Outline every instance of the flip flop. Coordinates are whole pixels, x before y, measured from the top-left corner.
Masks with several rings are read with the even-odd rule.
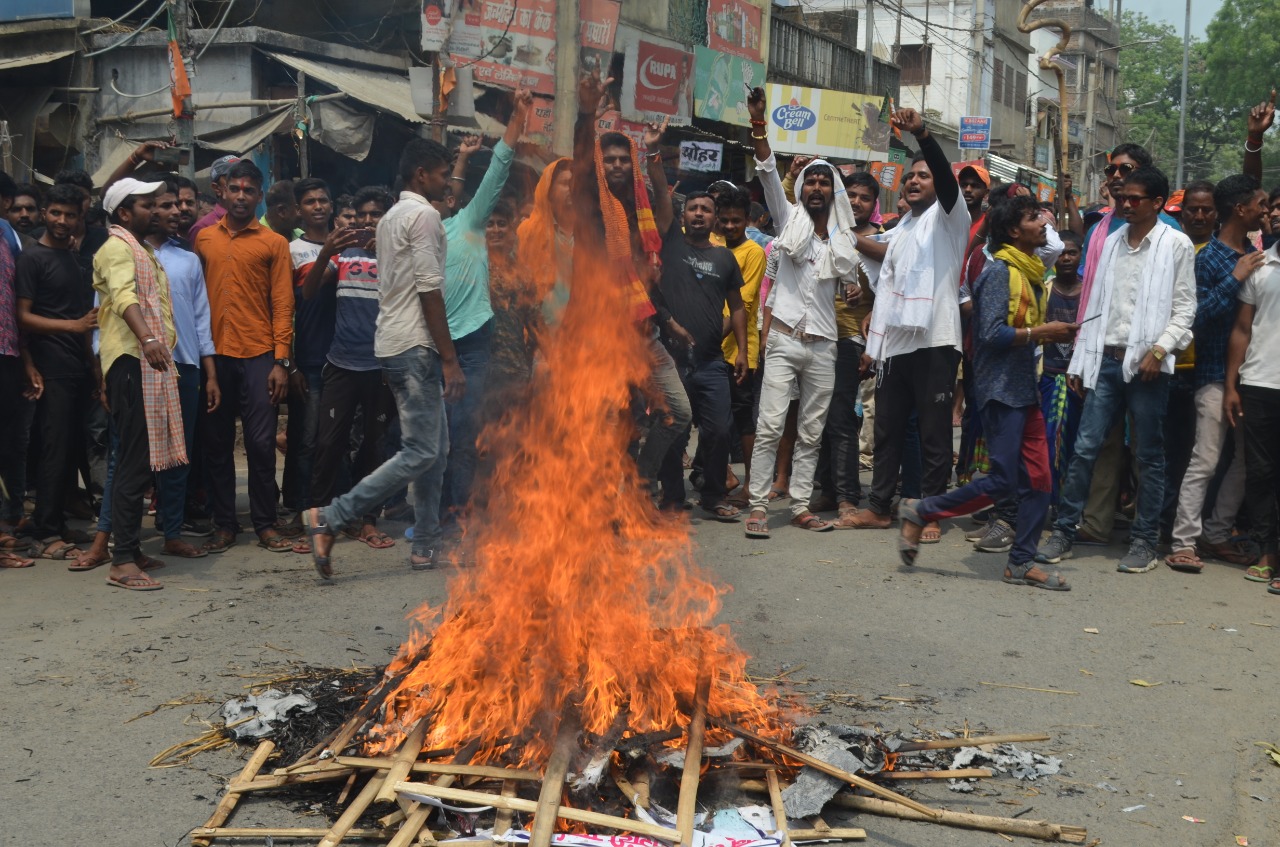
[[[926,524],[921,536],[920,544],[935,544],[940,543],[942,535],[940,527],[934,522],[930,522],[930,524]]]
[[[312,551],[312,546],[307,538],[303,537],[296,540],[293,545],[292,550],[293,553],[301,555],[309,555]]]
[[[10,551],[0,551],[0,569],[19,569],[32,567],[35,563],[35,559],[29,559],[18,555]]]
[[[352,539],[363,543],[373,549],[385,549],[394,546],[395,542],[393,538],[385,533],[380,531],[375,528],[373,532],[365,534],[361,534],[358,530],[344,529],[343,534]]]
[[[701,507],[710,519],[725,523],[737,523],[741,518],[741,510],[725,502],[722,502],[713,506],[707,506],[705,505]]]
[[[1037,563],[1029,562],[1022,565],[1008,565],[1001,580],[1008,584],[1029,586],[1054,591],[1071,591],[1070,585],[1063,580],[1058,570],[1048,573],[1046,579],[1042,581],[1028,578],[1028,574],[1037,567]]]
[[[822,520],[810,512],[806,512],[794,517],[793,517],[789,525],[809,531],[818,532],[825,532],[834,530],[834,525],[829,521]]]
[[[66,561],[75,558],[81,552],[74,543],[58,539],[51,542],[40,549],[37,555],[38,558],[60,561]]]
[[[290,552],[293,547],[293,539],[279,534],[264,538],[260,537],[257,546],[268,551],[273,553]]]
[[[1170,553],[1164,559],[1165,563],[1172,569],[1182,572],[1191,573],[1201,573],[1204,565],[1191,548],[1183,548]]]
[[[771,537],[771,533],[769,528],[767,515],[762,515],[760,518],[753,515],[746,520],[745,527],[745,534],[746,538],[766,539]]]
[[[1245,573],[1244,578],[1250,581],[1266,583],[1271,581],[1273,577],[1273,568],[1269,566],[1255,565],[1248,568]]]
[[[132,574],[117,579],[110,576],[106,579],[106,585],[133,591],[151,591],[163,589],[163,585],[144,574]]]
[[[318,545],[314,542],[318,535],[328,535],[331,539],[335,537],[334,531],[324,520],[322,510],[316,506],[306,511],[304,520],[308,537],[312,540],[311,551],[314,566],[319,576],[326,581],[331,580],[333,576],[330,556],[323,556],[318,553]]]
[[[1268,586],[1267,592],[1275,595],[1280,595],[1280,579],[1273,579]]]
[[[98,558],[89,553],[78,558],[73,564],[68,566],[67,570],[73,572],[80,572],[92,570],[109,563],[111,560],[111,555],[108,551],[103,557]]]

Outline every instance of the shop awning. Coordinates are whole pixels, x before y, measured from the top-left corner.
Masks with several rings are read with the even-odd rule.
[[[197,137],[197,143],[204,148],[223,151],[239,155],[245,153],[255,147],[272,134],[283,130],[292,124],[294,106],[285,104],[240,125],[204,133]]]
[[[320,61],[283,53],[264,51],[270,57],[338,91],[346,93],[350,98],[414,123],[425,123],[424,118],[418,114],[414,107],[408,75],[366,69]]]
[[[7,56],[0,59],[0,71],[49,63],[64,58],[73,54],[75,50],[58,50],[18,56]]]

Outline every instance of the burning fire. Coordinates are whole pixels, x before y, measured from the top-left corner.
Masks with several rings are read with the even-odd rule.
[[[574,719],[587,734],[602,735],[623,725],[628,735],[684,727],[699,673],[713,674],[707,713],[778,736],[784,725],[776,693],[759,691],[745,676],[746,659],[725,626],[713,626],[723,590],[695,565],[686,521],[663,516],[653,508],[626,448],[632,435],[629,385],[644,383],[650,369],[646,344],[631,322],[623,291],[606,267],[583,267],[578,263],[571,300],[559,328],[542,340],[530,405],[486,431],[481,444],[498,456],[488,502],[468,523],[472,565],[455,573],[443,608],[422,607],[412,614],[413,631],[386,673],[391,685],[383,720],[368,736],[372,754],[394,749],[419,719],[430,720],[425,750],[480,744],[472,762],[502,759],[526,766],[545,762],[562,720]],[[501,749],[514,736],[509,753]]]

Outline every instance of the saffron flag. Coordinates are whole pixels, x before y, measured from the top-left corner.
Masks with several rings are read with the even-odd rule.
[[[171,83],[171,93],[174,118],[181,118],[184,114],[184,103],[191,97],[192,91],[177,38],[177,33],[173,13],[171,8],[168,18],[169,56]]]

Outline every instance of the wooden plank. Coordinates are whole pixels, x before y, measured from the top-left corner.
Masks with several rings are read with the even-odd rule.
[[[396,785],[396,790],[403,795],[414,795],[431,797],[463,803],[526,812],[537,812],[538,802],[519,798],[508,798],[493,794],[462,789],[446,788],[425,783],[404,782]],[[654,839],[673,843],[679,841],[679,834],[677,830],[649,824],[641,821],[561,806],[553,811],[556,817],[646,836]]]
[[[841,841],[852,840],[864,840],[866,836],[866,830],[859,828],[834,828],[828,827],[824,829],[803,829],[791,830],[789,834],[793,842],[820,840],[837,840]]]
[[[230,783],[204,828],[209,829],[221,827],[230,817],[240,798],[240,792],[231,790],[233,786],[253,781],[275,748],[274,742],[270,740],[262,740],[238,776]],[[213,837],[192,837],[192,847],[209,847]]]
[[[507,809],[497,809],[493,831],[494,836],[499,838],[503,836],[510,830],[513,820],[513,810]],[[501,796],[510,798],[516,796],[516,782],[512,780],[505,780],[502,785]]]
[[[790,840],[784,803],[781,796],[781,791],[776,771],[771,770],[766,772],[766,789],[769,795],[771,805],[774,815],[776,828],[775,834],[780,835],[780,847],[790,847]]]
[[[374,801],[378,803],[390,803],[395,801],[394,784],[403,780],[409,775],[411,767],[422,751],[428,727],[428,720],[423,717],[409,731],[395,755],[381,788]]]
[[[693,711],[691,716],[677,806],[677,828],[680,834],[680,847],[693,847],[694,820],[701,767],[711,678],[710,672],[704,669],[699,675],[696,684]]]
[[[846,771],[820,759],[729,722],[712,718],[714,724],[758,745],[771,749],[791,759],[801,762],[827,774],[864,789],[886,800],[903,805],[923,815],[934,818],[939,817],[942,813],[923,804],[885,788],[855,774]]]
[[[329,832],[325,828],[285,828],[251,827],[236,828],[220,827],[199,827],[192,831],[193,837],[204,839],[224,838],[231,839],[263,839],[267,838],[288,839],[310,839],[322,837]],[[353,829],[348,831],[346,838],[356,840],[385,840],[387,834],[381,830]]]
[[[302,784],[341,779],[347,776],[352,771],[347,768],[335,768],[318,771],[303,773],[296,775],[286,774],[267,777],[261,777],[250,782],[228,786],[228,792],[238,794],[279,788],[287,785]]]
[[[1004,734],[966,738],[946,739],[941,739],[926,741],[914,741],[901,744],[895,752],[900,753],[966,747],[975,747],[988,745],[1012,743],[1026,743],[1048,741],[1051,737],[1046,734]]]
[[[881,772],[876,774],[877,778],[896,781],[907,780],[989,778],[994,774],[988,769],[969,768],[965,769],[914,771],[903,771]]]
[[[549,847],[555,830],[556,816],[564,791],[564,784],[574,751],[577,745],[578,721],[563,717],[548,762],[537,802],[534,807],[534,820],[530,838],[530,847]]]
[[[409,847],[417,837],[425,824],[428,817],[435,807],[424,804],[417,804],[416,808],[407,814],[406,820],[389,843],[387,847]]]
[[[416,773],[448,774],[458,776],[472,776],[484,778],[504,780],[537,781],[541,780],[541,774],[536,771],[489,766],[452,763],[416,762],[411,767],[411,772]],[[331,761],[347,767],[384,770],[391,768],[392,758],[373,758],[338,756]]]
[[[330,828],[319,843],[319,847],[337,847],[358,820],[372,803],[382,787],[385,778],[381,775],[375,775],[369,779],[361,791]]]

